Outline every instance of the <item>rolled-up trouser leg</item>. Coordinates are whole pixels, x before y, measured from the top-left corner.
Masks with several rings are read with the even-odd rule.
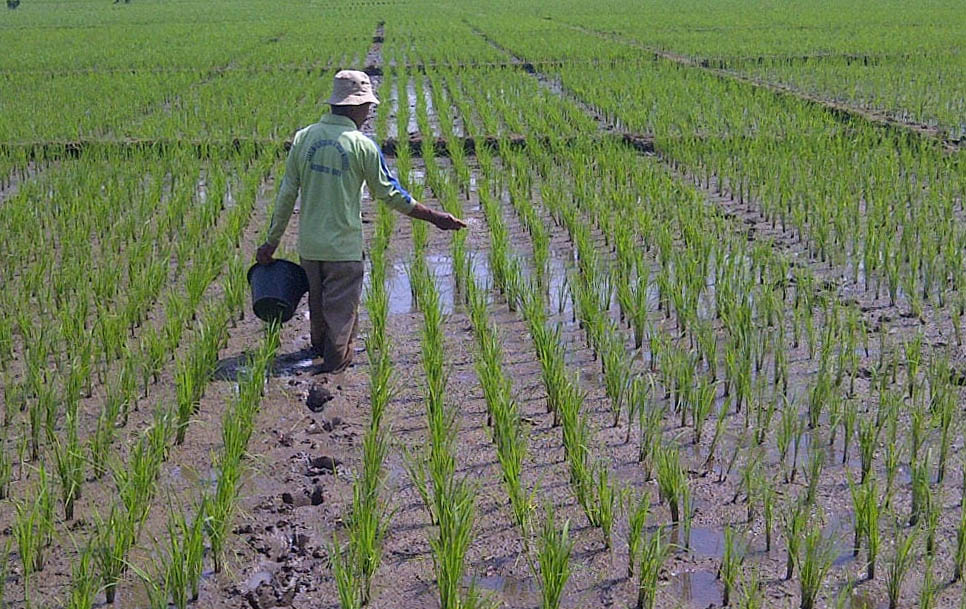
[[[317,351],[318,355],[323,355],[324,343],[327,332],[324,314],[323,274],[321,261],[301,259],[301,265],[307,274],[309,289],[309,304],[312,347]]]
[[[322,372],[340,372],[351,362],[351,344],[356,331],[357,313],[363,286],[364,264],[361,260],[348,262],[321,262],[322,303],[320,313],[322,320],[323,335],[317,346],[321,347],[323,358]],[[316,313],[310,305],[310,314],[314,317]],[[313,335],[315,332],[316,322],[313,318]]]

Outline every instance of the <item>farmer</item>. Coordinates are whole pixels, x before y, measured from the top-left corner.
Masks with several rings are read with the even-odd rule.
[[[301,190],[298,248],[302,266],[308,277],[312,349],[323,360],[321,373],[338,373],[345,369],[352,360],[351,342],[354,336],[364,275],[361,211],[361,189],[364,180],[373,198],[383,201],[393,209],[412,218],[430,222],[441,230],[459,230],[467,224],[450,214],[437,212],[415,201],[391,173],[377,144],[358,130],[377,101],[368,75],[361,71],[342,70],[335,75],[333,92],[328,102],[332,112],[323,116],[320,121],[297,132],[288,155],[285,174],[279,189],[266,242],[257,249],[256,257],[258,264],[269,264],[290,219],[297,196]]]

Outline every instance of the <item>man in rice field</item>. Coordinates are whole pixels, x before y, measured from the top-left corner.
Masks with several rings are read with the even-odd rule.
[[[459,230],[467,224],[450,214],[435,211],[415,201],[391,173],[377,144],[358,130],[366,119],[372,107],[379,103],[373,92],[368,75],[361,71],[342,70],[335,75],[333,92],[327,103],[331,106],[331,113],[324,115],[320,121],[297,132],[288,155],[285,174],[279,189],[266,242],[257,249],[257,263],[269,264],[292,214],[297,195],[301,192],[298,246],[301,263],[308,277],[312,348],[315,354],[323,358],[321,372],[339,373],[348,366],[352,358],[351,343],[355,332],[364,274],[361,211],[361,188],[364,181],[372,196],[411,218],[427,221],[444,230]]]

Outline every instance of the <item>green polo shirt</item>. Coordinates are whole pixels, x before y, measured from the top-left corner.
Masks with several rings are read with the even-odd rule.
[[[377,144],[357,129],[355,123],[347,117],[327,114],[320,121],[297,132],[288,155],[285,174],[278,192],[267,240],[270,244],[278,244],[290,219],[298,193],[301,188],[301,202],[298,239],[298,253],[304,259],[322,261],[361,261],[364,247],[361,214],[362,183],[366,183],[372,196],[399,212],[408,214],[414,206],[412,198],[391,173]]]

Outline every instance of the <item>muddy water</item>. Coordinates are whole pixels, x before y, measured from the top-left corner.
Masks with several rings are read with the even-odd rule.
[[[442,133],[437,114],[434,107],[431,84],[428,78],[423,75],[423,92],[432,133],[433,137],[442,137]]]
[[[836,567],[842,567],[856,560],[853,554],[853,530],[854,524],[853,513],[850,509],[845,511],[833,511],[826,516],[827,522],[823,529],[823,536],[827,539],[832,541],[835,558],[832,564]]]
[[[447,254],[427,254],[426,261],[430,272],[434,279],[440,299],[441,310],[445,314],[452,314],[457,308],[458,296],[456,292],[452,257]],[[408,263],[396,262],[388,279],[389,315],[401,315],[416,311],[408,271]],[[486,286],[492,283],[487,257],[480,252],[470,251],[472,273],[478,285]]]
[[[463,585],[468,588],[473,584],[484,598],[489,597],[500,606],[522,607],[538,605],[541,600],[540,588],[533,578],[523,578],[495,575],[487,576],[464,576]]]
[[[407,130],[410,134],[418,133],[419,131],[416,115],[416,102],[417,98],[414,85],[412,81],[412,74],[410,78],[407,82],[407,94],[409,110],[409,116]]]
[[[719,558],[723,557],[725,547],[723,530],[703,527],[694,527],[691,531],[689,548],[691,553],[698,557]]]
[[[549,259],[547,274],[550,308],[564,318],[573,319],[574,314],[573,303],[569,285],[569,274],[575,262],[571,259],[567,259],[552,254]]]
[[[723,602],[723,586],[712,571],[701,570],[699,571],[685,571],[671,578],[669,584],[669,590],[687,606],[704,608],[712,606],[720,606]]]
[[[397,120],[399,103],[398,102],[398,91],[396,86],[390,86],[390,110],[387,122],[387,128],[386,135],[389,137],[397,137],[398,133]]]
[[[387,287],[389,295],[388,311],[390,315],[399,315],[409,313],[414,310],[413,304],[414,304],[411,285],[406,265],[401,262],[396,262],[392,267],[392,271],[387,280]]]

